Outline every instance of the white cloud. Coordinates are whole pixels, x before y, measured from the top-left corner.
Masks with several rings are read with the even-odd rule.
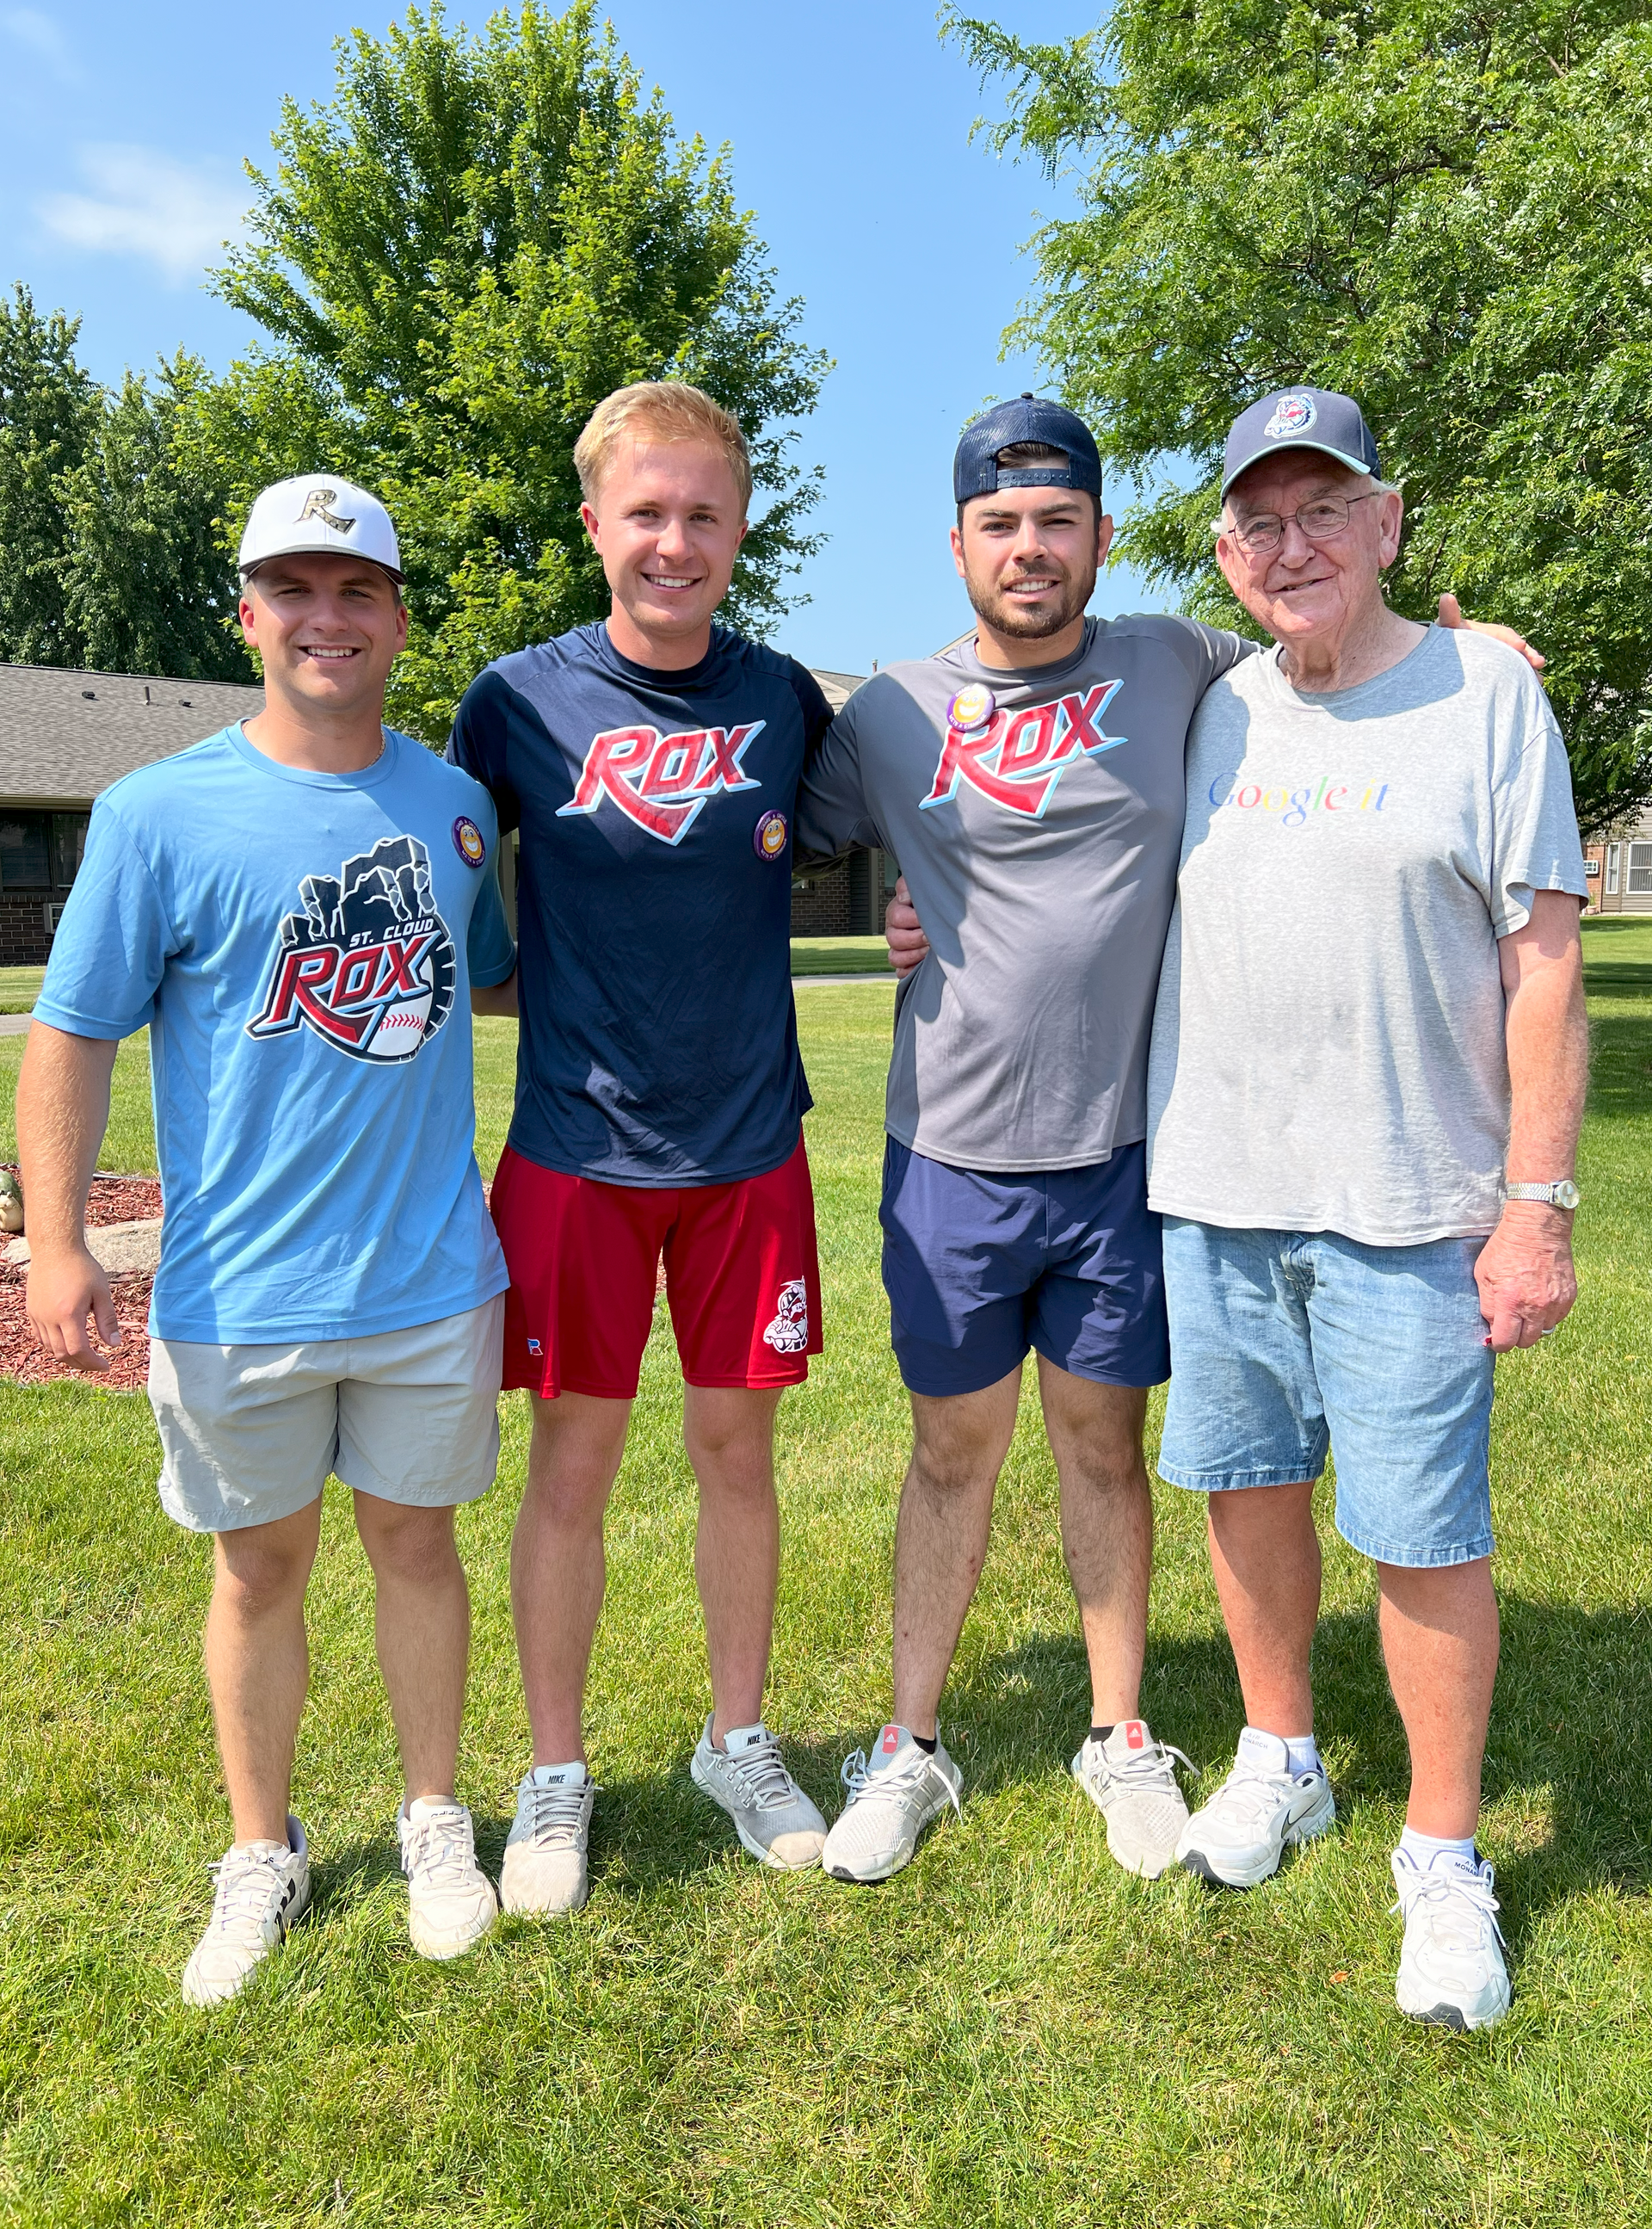
[[[155,263],[170,283],[179,286],[215,260],[224,241],[240,235],[247,204],[247,189],[221,172],[193,169],[159,151],[134,145],[103,143],[77,149],[79,165],[91,194],[51,194],[37,202],[36,211],[50,233],[61,241],[89,252],[141,257]]]
[[[0,27],[10,38],[46,62],[59,79],[67,83],[79,83],[82,76],[60,26],[48,17],[33,8],[0,9]]]

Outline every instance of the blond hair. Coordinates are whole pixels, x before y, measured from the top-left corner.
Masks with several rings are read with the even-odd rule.
[[[586,501],[593,504],[622,439],[651,439],[659,442],[699,441],[720,452],[734,477],[743,514],[749,504],[753,482],[748,452],[738,420],[698,388],[677,379],[634,382],[611,394],[597,406],[574,446],[574,461]]]

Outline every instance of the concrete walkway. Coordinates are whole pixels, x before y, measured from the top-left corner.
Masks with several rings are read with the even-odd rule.
[[[19,1014],[0,1014],[0,1036],[26,1035],[30,1025],[31,1017],[28,1013]]]

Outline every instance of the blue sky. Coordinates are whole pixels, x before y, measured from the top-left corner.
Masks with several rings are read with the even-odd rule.
[[[1067,206],[1063,189],[969,142],[970,123],[995,98],[939,40],[927,0],[838,0],[828,10],[748,0],[685,7],[680,0],[614,0],[611,20],[648,81],[661,85],[681,131],[732,144],[739,198],[755,211],[784,290],[804,298],[807,337],[837,359],[801,452],[826,468],[826,497],[815,517],[830,539],[804,578],[810,598],[780,630],[783,645],[814,665],[849,671],[932,649],[959,633],[969,617],[947,551],[951,452],[959,425],[988,398],[1041,383],[1035,363],[998,361],[999,337],[1029,282],[1022,246],[1041,219]],[[82,360],[105,381],[183,344],[221,367],[253,339],[253,329],[202,291],[202,273],[247,205],[242,161],[264,161],[281,98],[324,99],[333,84],[332,41],[355,23],[381,33],[394,13],[388,1],[283,0],[279,8],[238,11],[190,0],[151,0],[143,8],[81,0],[19,7],[0,0],[0,234],[10,248],[0,281],[26,280],[40,307],[80,313]],[[1090,27],[1100,0],[1001,0],[997,17],[1026,35],[1051,40]],[[1157,602],[1130,574],[1105,578],[1096,607],[1110,613]],[[483,3],[450,6],[450,20],[483,20]]]

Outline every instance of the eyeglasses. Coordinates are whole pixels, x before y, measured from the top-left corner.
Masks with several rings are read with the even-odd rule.
[[[1239,524],[1221,527],[1247,556],[1268,555],[1281,546],[1287,525],[1294,521],[1310,542],[1317,543],[1335,539],[1348,528],[1352,504],[1373,498],[1379,490],[1350,498],[1329,494],[1312,500],[1286,517],[1266,513],[1257,514]]]

